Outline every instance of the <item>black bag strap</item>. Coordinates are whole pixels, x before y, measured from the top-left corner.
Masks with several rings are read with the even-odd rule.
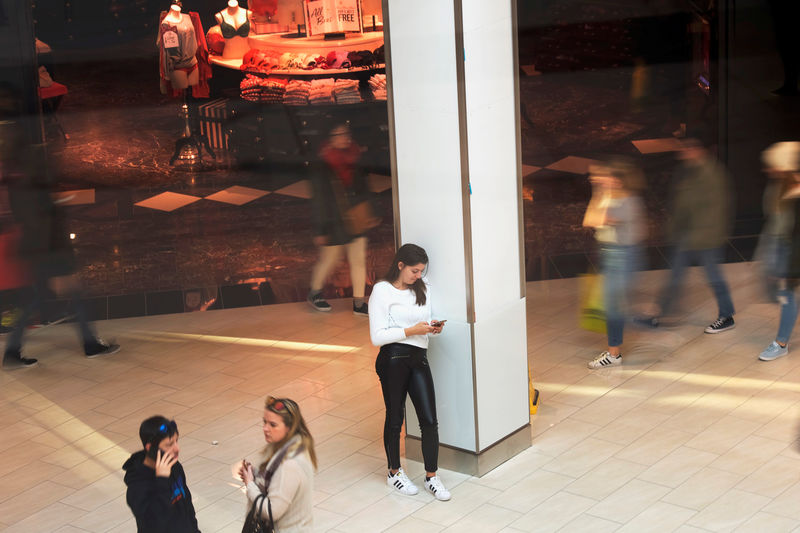
[[[264,477],[265,481],[264,486],[264,493],[267,494],[268,490],[272,477],[288,451],[289,443],[287,445],[283,446],[274,457],[269,467],[265,470]]]
[[[273,532],[274,532],[275,528],[275,526],[273,518],[270,499],[269,499],[267,495],[266,499],[267,501],[269,518],[270,526],[271,527]],[[263,499],[262,502],[263,504]]]
[[[250,510],[250,515],[254,518],[260,517],[263,510],[264,499],[266,498],[266,494],[261,494],[254,500]],[[270,506],[268,509],[272,507]],[[258,509],[255,508],[258,507]]]

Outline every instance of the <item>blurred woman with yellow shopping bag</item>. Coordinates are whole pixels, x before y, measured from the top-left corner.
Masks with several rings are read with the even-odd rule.
[[[641,264],[641,242],[645,236],[644,205],[639,195],[644,186],[644,180],[640,171],[636,166],[624,160],[614,159],[605,164],[590,167],[590,178],[593,188],[593,194],[584,218],[583,226],[595,228],[595,235],[600,248],[600,257],[603,286],[602,291],[608,341],[608,347],[587,364],[593,369],[622,364],[622,347],[626,301],[633,276]]]

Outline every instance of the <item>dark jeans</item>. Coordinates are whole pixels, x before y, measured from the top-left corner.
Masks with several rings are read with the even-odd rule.
[[[710,286],[715,296],[718,306],[718,317],[732,317],[735,312],[728,287],[719,265],[722,258],[722,249],[689,250],[676,248],[672,256],[672,265],[669,280],[661,295],[660,301],[661,315],[667,315],[671,310],[673,305],[679,296],[686,270],[693,259],[703,266]]]
[[[380,379],[386,410],[384,433],[384,443],[389,469],[400,469],[400,435],[404,419],[406,395],[410,396],[420,424],[423,458],[427,472],[435,472],[438,467],[438,448],[439,442],[434,387],[432,376],[428,363],[425,349],[401,343],[394,343],[382,346],[376,360],[376,371]]]
[[[31,301],[25,306],[21,315],[14,325],[14,329],[9,335],[6,344],[5,353],[21,350],[23,336],[28,323],[36,310],[43,310],[44,302],[47,292],[47,277],[39,277],[31,288],[32,294]],[[95,340],[95,335],[87,320],[85,307],[77,290],[71,296],[71,304],[76,316],[76,324],[84,347]]]

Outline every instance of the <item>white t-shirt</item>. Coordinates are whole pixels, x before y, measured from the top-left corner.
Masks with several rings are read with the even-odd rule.
[[[420,322],[431,322],[431,295],[430,286],[426,283],[426,303],[422,306],[417,305],[415,292],[411,289],[399,290],[387,281],[381,281],[374,285],[368,304],[371,341],[376,347],[399,342],[427,349],[428,343],[428,335],[405,336],[404,329],[415,325]]]

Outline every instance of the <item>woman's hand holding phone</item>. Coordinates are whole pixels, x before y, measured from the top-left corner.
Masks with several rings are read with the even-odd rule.
[[[434,334],[438,334],[442,331],[444,324],[448,320],[433,320],[430,324],[433,329],[432,333]]]
[[[433,332],[434,328],[428,323],[423,321],[418,323],[413,326],[404,329],[404,332],[407,337],[419,335],[425,335]]]

